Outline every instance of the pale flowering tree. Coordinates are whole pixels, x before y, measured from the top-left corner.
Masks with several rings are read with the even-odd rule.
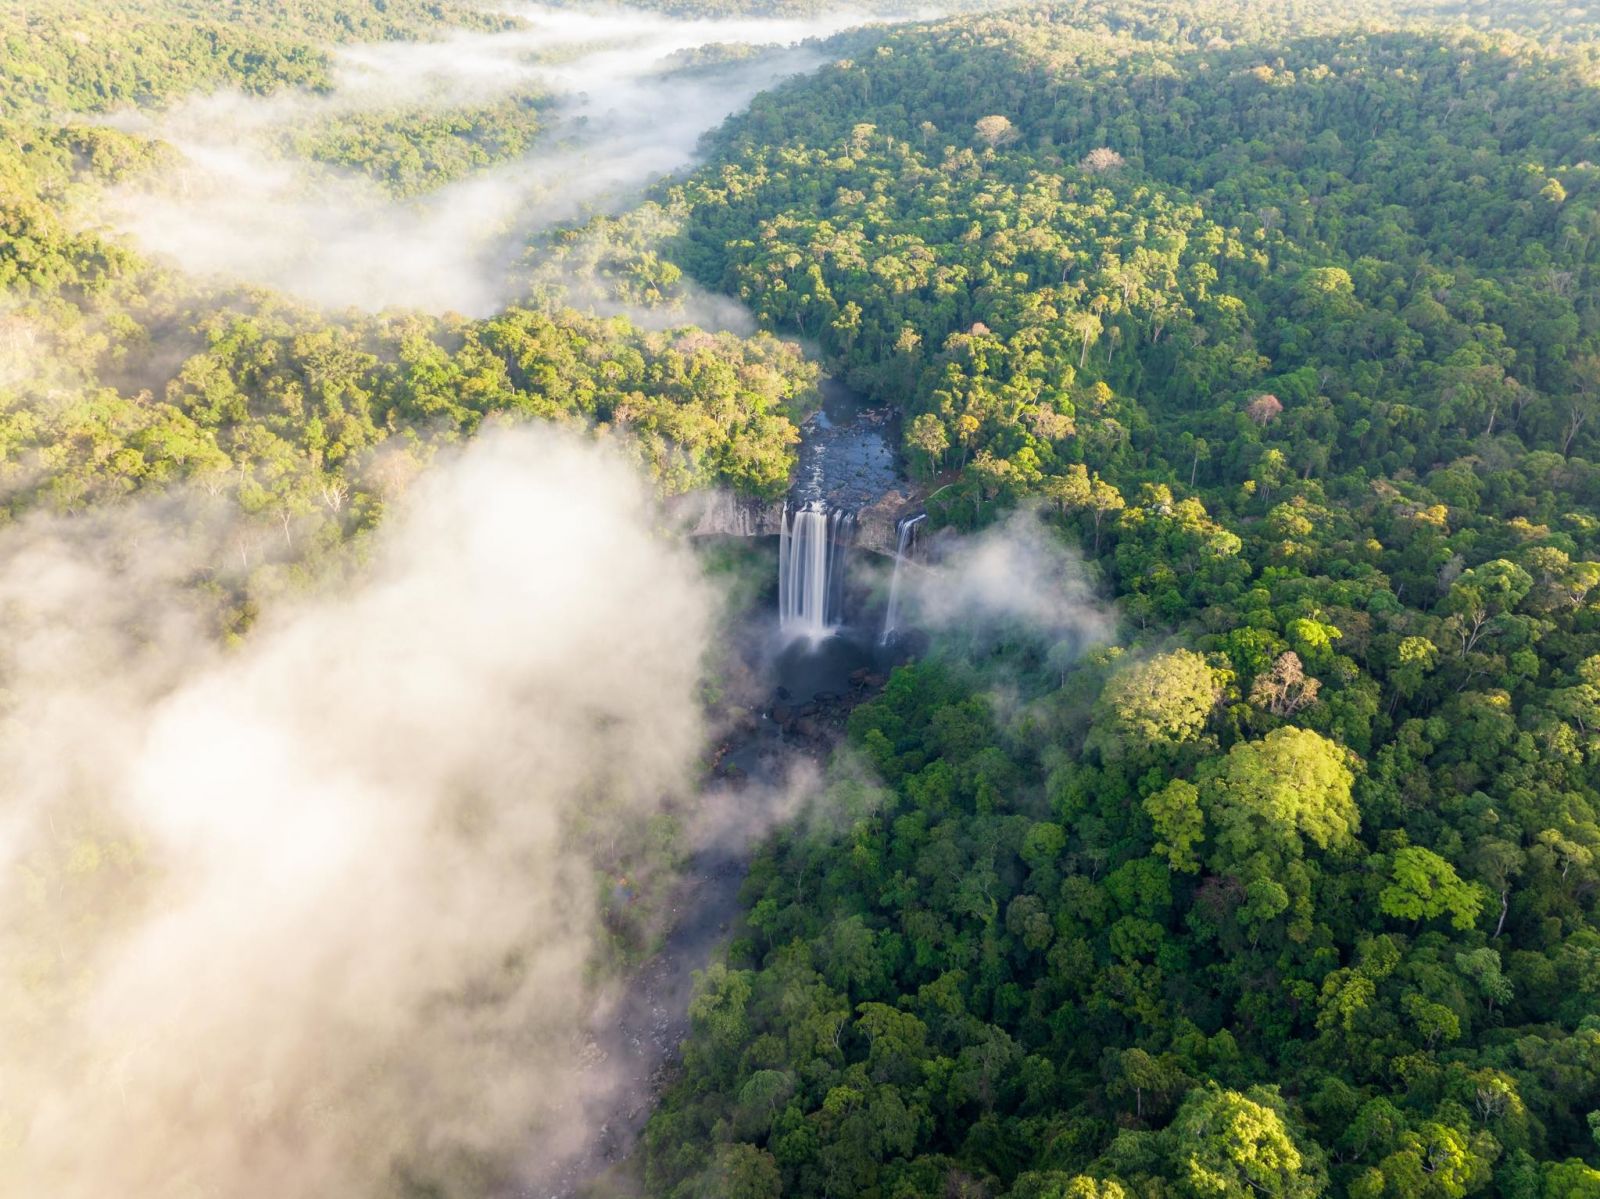
[[[1011,121],[1003,115],[995,114],[980,118],[975,124],[974,128],[979,138],[991,147],[997,147],[1015,142],[1019,135]]]
[[[1246,415],[1255,423],[1264,427],[1276,419],[1283,412],[1283,405],[1277,397],[1269,393],[1264,393],[1255,397],[1246,407]]]
[[[1270,670],[1257,676],[1254,682],[1250,697],[1252,703],[1269,711],[1275,716],[1288,717],[1315,702],[1320,688],[1320,681],[1305,674],[1301,658],[1292,651],[1286,651],[1274,661]]]
[[[1125,159],[1116,151],[1108,147],[1099,147],[1089,152],[1079,163],[1081,169],[1094,173],[1106,173],[1125,166]]]

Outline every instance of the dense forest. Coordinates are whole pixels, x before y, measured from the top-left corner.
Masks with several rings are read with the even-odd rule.
[[[904,410],[907,459],[934,483],[933,520],[972,529],[1029,502],[1087,555],[1116,599],[1128,640],[1067,671],[1023,629],[1001,647],[937,646],[853,717],[838,820],[781,836],[750,881],[748,930],[704,981],[682,1078],[649,1130],[651,1186],[680,1195],[1574,1196],[1600,1194],[1600,971],[1596,712],[1600,373],[1600,109],[1588,13],[1435,8],[1436,25],[1391,20],[1376,6],[1081,3],[894,31],[870,51],[761,98],[720,134],[712,163],[675,189],[675,259],[703,283],[741,295],[769,326],[812,338],[856,384]],[[1455,16],[1501,18],[1511,29],[1459,28]]]
[[[90,215],[109,188],[177,170],[175,149],[118,116],[223,88],[248,95],[327,93],[336,45],[512,29],[517,15],[456,0],[114,0],[0,4],[0,515],[90,512],[179,488],[230,508],[246,531],[217,572],[219,633],[241,638],[281,562],[311,563],[366,535],[434,456],[493,422],[557,422],[619,445],[668,495],[718,485],[769,501],[783,495],[824,370],[893,410],[934,530],[973,536],[1025,508],[1081,560],[1119,628],[1116,643],[1084,647],[1022,624],[978,638],[943,632],[853,713],[810,815],[776,831],[753,864],[731,945],[698,981],[684,1053],[618,1192],[705,1199],[1179,1199],[1600,1198],[1600,6],[1518,0],[1078,0],[874,27],[818,43],[825,65],[767,91],[708,137],[699,166],[653,185],[637,204],[538,233],[509,267],[518,294],[495,315],[327,311],[249,283],[189,277]],[[338,114],[279,136],[277,151],[410,200],[540,151],[550,97],[523,89],[490,100]],[[737,297],[760,327],[749,336],[691,326],[704,296]],[[663,2],[675,15],[810,14],[828,5]]]

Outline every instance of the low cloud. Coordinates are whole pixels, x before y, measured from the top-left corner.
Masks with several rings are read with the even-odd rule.
[[[515,9],[527,27],[499,34],[463,33],[436,43],[400,43],[340,50],[333,91],[324,97],[297,94],[258,99],[227,95],[198,99],[156,119],[124,116],[121,123],[163,138],[181,151],[183,166],[156,179],[110,193],[103,216],[148,251],[193,274],[268,285],[323,306],[375,311],[394,306],[486,316],[509,299],[508,269],[520,244],[541,229],[626,205],[646,184],[693,161],[701,136],[776,82],[826,61],[820,49],[797,43],[859,24],[859,16],[834,14],[807,21],[764,19],[682,21],[639,12],[580,12],[529,7]],[[408,202],[395,201],[366,178],[284,159],[271,148],[273,135],[291,126],[349,112],[411,106],[444,108],[483,103],[532,89],[553,97],[535,152]],[[669,55],[725,42],[768,47],[715,68],[667,71]]]
[[[958,632],[969,639],[996,641],[1016,635],[1077,650],[1113,639],[1116,617],[1093,584],[1079,555],[1046,527],[1036,511],[1024,508],[976,536],[952,538],[930,547],[932,558],[924,568],[908,570],[904,581],[912,623],[931,631]]]
[[[195,580],[216,540],[186,535],[180,509],[143,515],[164,537],[128,539],[127,518],[33,519],[0,534],[1,773],[9,780],[0,813],[0,1029],[9,1057],[0,1093],[0,1192],[60,1199],[224,1195],[232,1199],[288,1199],[385,1193],[450,1180],[451,1193],[492,1193],[530,1177],[586,1139],[584,1089],[617,1082],[584,1062],[599,868],[626,861],[651,816],[690,788],[704,736],[695,690],[716,605],[685,550],[652,534],[655,515],[638,479],[614,457],[554,433],[497,432],[419,480],[374,543],[357,582],[269,610],[241,647],[217,650]]]
[[[517,269],[519,294],[600,317],[625,316],[637,327],[658,331],[693,325],[707,331],[751,336],[759,329],[753,313],[738,299],[706,290],[686,275],[641,279],[634,268],[643,265],[656,266],[645,256],[683,230],[683,214],[649,200],[615,216],[598,216],[581,226],[562,228],[532,242]]]

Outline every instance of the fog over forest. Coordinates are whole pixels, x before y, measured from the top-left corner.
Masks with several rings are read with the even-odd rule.
[[[526,28],[492,33],[460,32],[436,41],[353,46],[335,53],[330,92],[254,97],[225,92],[197,98],[158,115],[115,114],[113,124],[159,138],[182,155],[172,171],[110,193],[103,216],[147,250],[198,276],[215,275],[268,286],[328,307],[377,311],[391,306],[488,316],[507,300],[509,258],[533,233],[593,212],[616,211],[649,182],[692,161],[700,138],[774,82],[821,65],[825,55],[800,43],[858,25],[860,18],[841,11],[808,19],[673,19],[648,13],[516,6]],[[396,111],[440,114],[497,101],[516,93],[537,93],[542,127],[529,153],[418,197],[399,202],[366,177],[285,157],[274,143],[285,131],[348,115]],[[754,46],[751,55],[715,69],[675,70],[672,56],[688,50]]]
[[[184,544],[188,512],[135,510],[86,525],[40,518],[10,527],[1,546],[11,707],[2,752],[12,788],[4,847],[9,874],[52,826],[94,829],[62,867],[68,875],[95,866],[105,889],[41,911],[27,904],[0,931],[11,954],[43,941],[74,957],[89,991],[54,1017],[37,1011],[11,978],[2,1010],[31,1031],[12,1047],[6,1087],[31,1109],[26,1149],[7,1171],[20,1194],[98,1197],[111,1177],[126,1195],[317,1196],[369,1190],[399,1168],[423,1181],[466,1154],[485,1179],[508,1176],[583,1133],[581,1048],[594,939],[590,861],[688,785],[704,731],[693,696],[715,606],[686,553],[654,537],[644,494],[626,465],[561,436],[502,432],[435,468],[387,523],[358,582],[275,608],[236,653],[212,651],[184,588],[205,547]],[[581,525],[544,519],[569,504],[582,505]]]

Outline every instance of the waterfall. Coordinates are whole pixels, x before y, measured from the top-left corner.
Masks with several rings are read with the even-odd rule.
[[[902,567],[909,558],[910,551],[914,544],[916,527],[927,518],[925,513],[908,518],[904,518],[897,523],[897,546],[881,642],[888,645],[898,628],[898,609]]]
[[[779,592],[780,626],[788,634],[817,640],[829,635],[841,623],[843,602],[844,551],[854,527],[854,515],[813,501],[800,508],[786,509],[780,531],[779,566]]]

